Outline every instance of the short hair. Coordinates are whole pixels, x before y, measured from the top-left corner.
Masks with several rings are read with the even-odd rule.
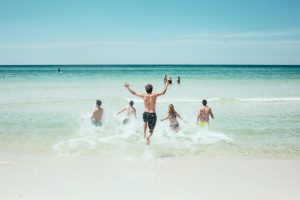
[[[97,100],[96,103],[96,105],[101,106],[102,102],[99,100]]]
[[[202,103],[205,107],[207,104],[207,100],[205,99],[203,99]]]
[[[129,103],[130,106],[133,106],[134,102],[131,100]]]
[[[146,92],[149,94],[151,94],[153,89],[153,86],[151,84],[147,84],[145,87]]]

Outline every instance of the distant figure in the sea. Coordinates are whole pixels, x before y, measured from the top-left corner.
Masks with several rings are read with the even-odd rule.
[[[207,100],[204,99],[202,102],[203,105],[200,107],[197,118],[197,123],[200,127],[204,127],[208,125],[209,121],[209,117],[210,115],[213,120],[214,118],[211,108],[207,106]]]
[[[150,83],[145,86],[146,94],[143,94],[135,92],[134,90],[130,88],[129,84],[127,83],[124,84],[125,88],[127,88],[129,92],[130,92],[134,95],[143,98],[144,104],[144,111],[143,115],[144,127],[144,139],[145,137],[147,141],[147,145],[151,144],[150,143],[150,138],[152,135],[153,134],[157,119],[156,112],[156,101],[157,97],[165,94],[167,90],[169,83],[167,82],[164,87],[163,91],[159,93],[156,93],[152,94],[153,87]],[[147,133],[147,126],[148,126],[150,134],[147,137],[146,131]]]
[[[180,84],[180,76],[178,76],[177,83]]]
[[[128,124],[134,116],[135,120],[136,118],[136,110],[133,106],[134,102],[131,100],[129,103],[129,107],[124,108],[124,109],[117,113],[118,115],[125,111],[126,111],[126,117],[123,121],[123,124]]]
[[[168,83],[171,84],[172,84],[172,80],[171,76],[168,80]]]
[[[61,71],[60,67],[59,66],[58,69],[59,70],[57,70],[60,75]]]
[[[167,79],[167,75],[165,75],[164,80],[164,84],[166,84],[168,80]]]
[[[92,122],[95,126],[102,126],[102,120],[103,112],[103,108],[101,108],[101,106],[102,102],[99,100],[97,100],[96,103],[96,107],[94,111],[93,112],[92,116],[90,118]]]
[[[163,121],[169,119],[169,126],[172,131],[177,132],[180,130],[179,124],[177,120],[177,117],[181,119],[182,121],[186,122],[186,121],[182,119],[182,118],[175,110],[173,104],[170,104],[168,110],[167,117],[166,117],[160,120]]]

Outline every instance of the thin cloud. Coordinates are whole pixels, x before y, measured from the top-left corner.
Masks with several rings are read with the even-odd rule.
[[[211,31],[198,33],[192,34],[187,34],[179,36],[178,38],[182,39],[186,39],[205,38],[262,38],[279,37],[296,36],[300,36],[300,30],[287,30],[283,31],[258,31],[238,32],[219,32]]]
[[[23,44],[0,44],[0,48],[59,48],[78,47],[91,47],[101,45],[126,45],[124,46],[131,45],[136,45],[137,43],[136,41],[118,40],[112,40],[108,41],[85,41],[67,42],[63,42],[43,43],[29,43]]]

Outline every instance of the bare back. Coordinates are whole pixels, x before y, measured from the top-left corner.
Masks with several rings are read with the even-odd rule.
[[[153,113],[157,112],[156,111],[156,104],[157,94],[145,94],[143,98],[144,100],[144,112]]]
[[[133,107],[129,106],[127,109],[127,115],[128,117],[132,117],[136,115],[136,109]]]
[[[103,112],[103,108],[98,108],[100,109],[96,108],[93,113],[92,117],[90,118],[96,121],[101,121],[102,119]]]
[[[200,121],[203,122],[209,122],[209,116],[211,113],[211,108],[207,106],[202,106],[200,109],[199,113],[200,112],[199,116],[200,114]]]

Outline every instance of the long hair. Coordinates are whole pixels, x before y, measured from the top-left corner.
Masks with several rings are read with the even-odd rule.
[[[171,104],[169,105],[168,114],[174,117],[176,117],[176,112],[174,108],[173,104]]]

